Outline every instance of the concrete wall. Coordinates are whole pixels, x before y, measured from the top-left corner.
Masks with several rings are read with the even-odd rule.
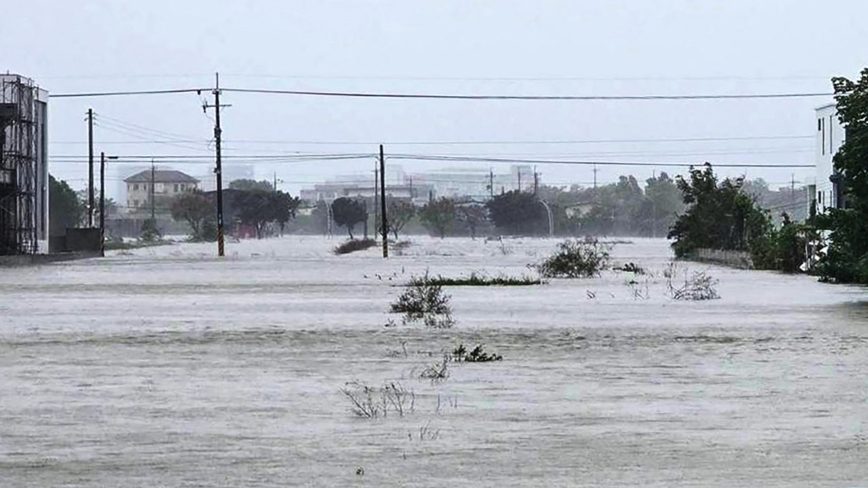
[[[712,249],[698,249],[692,253],[690,260],[719,264],[726,266],[742,269],[750,269],[753,267],[750,255],[750,253],[743,251],[732,251]]]

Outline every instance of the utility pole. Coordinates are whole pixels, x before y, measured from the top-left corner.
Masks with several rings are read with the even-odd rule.
[[[593,168],[593,187],[595,196],[596,196],[597,184],[597,174],[598,170],[595,163],[594,163]]]
[[[100,256],[105,258],[105,176],[104,178],[105,171],[105,162],[106,158],[104,152],[100,152],[100,198],[99,215],[100,243]]]
[[[518,190],[520,193],[522,189],[521,180],[521,167],[519,167],[517,173],[518,182],[517,180],[518,186]]]
[[[215,87],[212,93],[214,96],[214,105],[203,104],[203,111],[207,111],[208,108],[215,108],[215,125],[214,130],[216,161],[216,166],[214,171],[216,175],[217,211],[217,231],[218,257],[225,257],[223,202],[222,175],[222,155],[221,151],[222,131],[220,121],[220,115],[222,107],[229,107],[230,105],[220,105],[219,73],[215,73]]]
[[[151,220],[155,227],[156,226],[155,213],[155,171],[154,160],[155,159],[151,158],[151,175],[150,192],[151,214]]]
[[[104,152],[100,152],[100,193],[99,212],[100,216],[99,220],[100,238],[100,256],[105,257],[105,168],[106,160],[109,159],[116,160],[118,156],[110,156],[107,158]]]
[[[380,154],[380,180],[381,202],[382,226],[381,228],[383,244],[383,257],[388,259],[388,225],[386,211],[386,200],[385,177],[384,148],[382,144],[379,146]]]
[[[379,177],[379,173],[378,169],[379,161],[375,160],[374,179],[374,189],[372,202],[374,207],[374,211],[375,215],[374,224],[375,229],[378,228],[379,222],[379,205],[377,205],[377,200],[379,197],[379,185],[378,181]]]
[[[275,192],[277,191],[277,181],[276,172],[277,171],[273,172],[273,186],[272,191]]]
[[[533,193],[535,196],[538,192],[539,186],[539,174],[536,170],[536,168],[534,168],[534,174],[533,172],[534,180],[534,186]]]
[[[489,176],[489,180],[490,198],[493,199],[494,197],[493,173],[493,170],[490,166]]]
[[[88,196],[87,213],[88,227],[93,228],[94,201],[94,164],[93,131],[93,110],[89,108],[87,113],[88,127]]]

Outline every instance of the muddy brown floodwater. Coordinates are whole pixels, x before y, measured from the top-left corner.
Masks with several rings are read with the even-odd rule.
[[[810,277],[733,270],[691,263],[680,267],[706,271],[719,280],[719,301],[681,302],[668,299],[662,271],[671,257],[665,241],[640,239],[614,247],[615,263],[634,262],[651,272],[643,276],[613,272],[588,280],[560,280],[534,287],[450,288],[456,324],[451,330],[428,330],[420,326],[386,327],[388,306],[411,275],[425,273],[459,276],[475,271],[518,276],[553,249],[557,241],[524,239],[496,242],[417,238],[405,254],[383,261],[374,250],[338,257],[327,252],[336,243],[318,237],[231,244],[226,261],[215,260],[211,246],[186,244],[90,260],[0,271],[0,487],[72,486],[421,486],[763,486],[868,486],[868,289],[820,284]],[[356,417],[340,389],[354,380],[374,387],[395,383],[416,395],[412,409],[371,420]],[[420,373],[459,343],[482,345],[505,358],[493,364],[452,363],[446,380],[420,379]]]

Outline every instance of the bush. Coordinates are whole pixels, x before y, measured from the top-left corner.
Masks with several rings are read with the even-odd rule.
[[[716,299],[720,298],[715,286],[720,282],[704,272],[694,272],[691,274],[689,270],[684,270],[684,282],[677,286],[673,284],[673,280],[678,273],[675,265],[671,264],[669,268],[663,273],[667,280],[667,286],[670,297],[675,300],[685,300],[696,301]]]
[[[405,291],[398,298],[398,302],[391,304],[391,313],[404,313],[403,321],[405,324],[421,320],[429,327],[448,328],[454,324],[449,303],[451,299],[450,295],[444,293],[441,285],[430,283],[427,274],[422,278],[412,278]]]
[[[631,262],[625,264],[621,267],[615,268],[612,270],[632,273],[638,275],[645,275],[646,273],[645,269]]]
[[[538,266],[541,276],[548,278],[575,278],[599,276],[600,272],[605,269],[608,263],[611,246],[604,244],[593,238],[587,238],[583,241],[577,240],[566,240],[558,245],[558,251]]]
[[[368,249],[377,245],[377,241],[370,239],[365,239],[357,240],[351,239],[334,248],[333,253],[339,255],[348,254],[357,251]]]
[[[426,368],[419,374],[420,378],[429,379],[433,382],[447,379],[449,377],[448,364],[450,360],[449,355],[444,355],[441,361]]]
[[[444,286],[520,286],[539,285],[543,282],[538,278],[528,276],[516,277],[512,277],[500,275],[495,277],[487,276],[481,273],[471,272],[470,277],[448,278],[441,276],[430,278],[426,276],[427,283],[430,284]],[[422,279],[424,278],[413,278],[416,279]]]
[[[387,417],[390,409],[401,417],[415,410],[415,394],[413,390],[408,390],[399,383],[388,383],[379,388],[371,387],[364,383],[352,382],[340,390],[351,403],[351,410],[357,417],[370,418]]]
[[[501,361],[503,356],[496,354],[490,354],[484,351],[482,343],[478,345],[468,353],[464,344],[461,344],[454,349],[453,350],[453,359],[457,362],[488,362]]]

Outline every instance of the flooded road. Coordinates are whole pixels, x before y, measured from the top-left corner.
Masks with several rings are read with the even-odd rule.
[[[614,272],[589,280],[555,280],[543,286],[449,288],[457,324],[447,331],[413,326],[385,327],[388,307],[410,276],[426,272],[457,277],[473,271],[520,276],[552,250],[558,241],[529,239],[494,242],[416,238],[405,254],[383,261],[374,250],[338,257],[328,252],[335,243],[318,237],[232,244],[225,262],[212,257],[212,245],[185,244],[50,266],[0,270],[0,486],[501,486],[868,486],[868,289],[818,284],[813,278],[682,263],[680,267],[706,271],[719,280],[719,300],[689,303],[670,300],[662,273],[671,256],[665,240],[639,240],[614,246],[614,264],[634,262],[650,272],[643,276]],[[415,393],[414,411],[371,420],[356,418],[340,389],[355,380],[376,387],[392,381]],[[450,363],[448,379],[432,382],[418,374],[460,343],[480,345],[505,357],[499,363]]]

